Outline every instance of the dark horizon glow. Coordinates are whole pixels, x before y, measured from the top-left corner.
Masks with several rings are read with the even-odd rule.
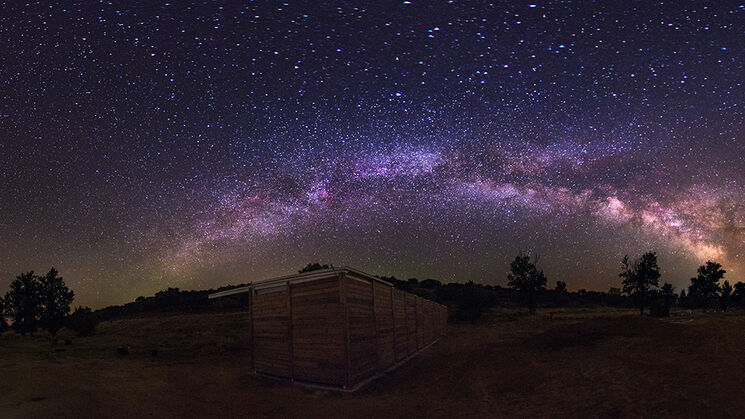
[[[745,6],[736,3],[656,2],[400,2],[301,2],[189,7],[176,2],[140,7],[95,2],[8,6],[0,18],[3,100],[0,111],[0,295],[20,271],[58,269],[77,296],[76,303],[98,307],[126,302],[168,287],[206,289],[290,273],[311,261],[353,266],[373,274],[503,284],[509,262],[519,250],[535,250],[552,286],[561,279],[572,289],[606,290],[618,286],[621,256],[657,250],[665,281],[681,288],[707,258],[723,263],[729,282],[745,281],[745,141],[743,112],[745,61]]]

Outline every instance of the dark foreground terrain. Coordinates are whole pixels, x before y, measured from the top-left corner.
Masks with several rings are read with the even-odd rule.
[[[64,331],[55,346],[44,336],[0,335],[0,417],[263,417],[330,417],[575,416],[606,417],[653,416],[741,416],[745,409],[745,315],[691,313],[663,321],[615,311],[558,311],[550,322],[546,312],[530,317],[513,312],[496,312],[479,325],[450,325],[447,336],[397,370],[353,394],[331,393],[254,376],[249,368],[246,313],[166,315],[101,323],[96,336],[73,339],[72,345],[63,345]],[[117,355],[117,346],[129,345],[129,356]],[[154,358],[151,352],[157,345],[158,355]]]

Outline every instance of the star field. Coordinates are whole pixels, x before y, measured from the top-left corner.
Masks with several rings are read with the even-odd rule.
[[[400,2],[230,2],[223,4],[85,2],[10,4],[0,12],[0,89],[0,294],[21,270],[59,268],[81,303],[96,307],[123,302],[169,287],[208,288],[292,272],[310,261],[352,265],[375,274],[503,284],[509,260],[522,248],[537,251],[550,284],[564,279],[571,289],[616,287],[621,256],[657,250],[665,281],[682,288],[700,263],[712,258],[724,264],[729,280],[740,280],[745,267],[745,85],[745,4],[734,2],[551,2],[413,1]]]

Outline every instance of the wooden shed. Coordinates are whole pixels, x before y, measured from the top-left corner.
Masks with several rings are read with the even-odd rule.
[[[256,282],[248,286],[210,295],[211,298],[243,292],[249,293],[251,323],[253,368],[258,373],[310,383],[352,389],[398,364],[439,339],[445,328],[447,316],[445,306],[396,289],[388,282],[348,267],[315,271]]]

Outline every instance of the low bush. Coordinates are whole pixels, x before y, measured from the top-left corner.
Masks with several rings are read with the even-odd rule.
[[[72,314],[67,317],[66,321],[66,325],[68,328],[77,332],[78,336],[89,336],[93,334],[98,323],[98,318],[96,314],[92,312],[89,307],[78,307]]]

